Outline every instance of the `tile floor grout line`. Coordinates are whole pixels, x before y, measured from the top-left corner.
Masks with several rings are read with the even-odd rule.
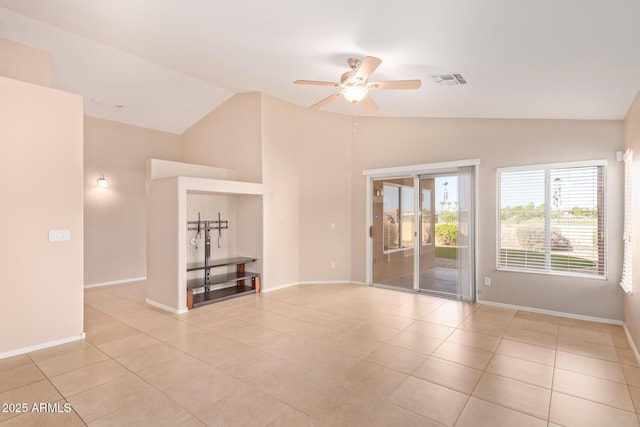
[[[35,360],[33,360],[33,359],[29,353],[26,354],[30,357],[30,358],[35,366],[37,367],[48,382],[56,391],[61,397],[65,402],[69,403],[68,401],[68,397],[63,394],[58,388],[51,380],[51,379],[52,378],[45,374]],[[85,426],[88,426],[88,424],[80,414],[71,406],[71,408],[79,419],[83,422]],[[71,372],[73,371],[68,371]]]
[[[550,423],[551,421],[551,414],[554,390],[554,385],[555,377],[557,362],[558,350],[558,346],[560,338],[560,325],[558,325],[558,332],[556,336],[556,342],[554,354],[553,365],[552,375],[551,382],[551,392],[549,398],[549,406],[547,416],[547,422]]]
[[[513,411],[544,421],[548,423],[549,422],[548,418],[546,419],[539,418],[530,414],[511,408],[496,402],[490,401],[474,395],[474,393],[481,381],[483,376],[486,374],[499,376],[510,380],[519,382],[524,384],[533,385],[531,384],[501,375],[488,372],[486,370],[497,353],[494,349],[491,357],[483,369],[481,375],[470,394],[467,402],[460,413],[455,423],[457,423],[464,410],[468,404],[472,397],[479,400]],[[513,322],[516,317],[518,310],[516,312],[507,326],[506,325],[505,332]],[[496,351],[504,339],[504,334],[500,337],[500,341],[496,349]]]
[[[482,372],[478,378],[478,380],[475,384],[473,388],[467,396],[465,403],[460,412],[457,416],[455,421],[453,424],[454,426],[459,422],[460,418],[464,412],[464,411],[471,400],[474,391],[483,375],[484,375],[484,370],[490,361],[493,357],[493,354],[492,356],[483,369]],[[462,322],[449,336],[447,339],[454,333],[459,330],[460,330],[460,326],[465,322]],[[465,320],[469,318],[469,315]]]

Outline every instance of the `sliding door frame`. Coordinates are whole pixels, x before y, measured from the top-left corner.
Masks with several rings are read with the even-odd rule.
[[[366,195],[365,199],[366,207],[365,235],[366,243],[366,285],[373,286],[373,243],[370,233],[371,228],[373,224],[372,199],[373,181],[381,179],[402,178],[407,178],[411,177],[417,180],[423,175],[440,174],[453,172],[457,173],[457,168],[465,166],[475,166],[475,194],[476,212],[477,212],[479,172],[480,159],[470,159],[466,160],[434,163],[365,170],[362,172],[365,177],[365,189]],[[478,273],[477,269],[478,261],[478,241],[477,237],[478,223],[478,215],[476,214],[474,219],[476,238],[474,238],[474,263],[476,267],[474,272],[476,285],[478,282]],[[414,262],[414,290],[419,281],[416,280],[419,275],[419,263]],[[416,219],[413,221],[418,221],[418,208],[416,205]],[[477,285],[476,287],[476,300],[477,298]],[[419,240],[415,238],[415,243]]]

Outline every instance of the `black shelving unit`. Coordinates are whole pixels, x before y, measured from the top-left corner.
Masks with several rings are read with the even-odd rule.
[[[204,230],[205,236],[205,258],[203,263],[191,263],[187,265],[187,272],[200,270],[204,271],[203,277],[187,280],[187,305],[188,309],[260,291],[260,274],[251,272],[245,271],[245,264],[254,263],[258,258],[248,257],[235,257],[217,260],[211,260],[211,230],[220,230],[228,228],[228,221],[202,221],[205,225],[201,227],[200,221],[188,222],[188,230]],[[218,274],[211,274],[212,269],[235,266],[237,271]],[[211,287],[230,283],[230,286],[219,289],[212,290]],[[193,293],[197,290],[202,290],[201,292]]]

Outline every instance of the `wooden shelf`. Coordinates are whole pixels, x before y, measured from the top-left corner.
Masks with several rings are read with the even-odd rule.
[[[187,308],[191,309],[198,306],[239,296],[250,293],[260,292],[260,274],[251,272],[245,271],[245,264],[256,262],[257,258],[251,257],[234,257],[215,260],[211,260],[211,238],[210,234],[212,221],[205,221],[205,245],[204,262],[192,263],[187,265],[186,272],[200,271],[204,273],[201,277],[188,280],[186,284],[187,300]],[[236,271],[212,275],[211,270],[218,268],[230,267],[235,266]],[[205,292],[193,293],[197,289]],[[218,227],[223,223],[219,218]],[[218,285],[229,285],[223,288]],[[198,230],[201,224],[198,222]]]
[[[197,294],[193,295],[193,308],[229,299],[248,294],[254,293],[257,291],[250,285],[243,285],[237,286],[237,285],[221,289]]]
[[[245,264],[255,262],[258,258],[246,257],[234,257],[232,258],[223,259],[217,260],[212,260],[209,268],[213,268],[227,266]],[[187,271],[201,270],[206,268],[204,263],[191,263],[187,265]]]
[[[259,274],[250,272],[231,272],[233,273],[228,273],[213,275],[212,276],[209,284],[205,283],[205,278],[200,278],[192,279],[187,281],[187,289],[193,289],[202,288],[208,286],[213,286],[221,284],[228,283],[237,282],[261,276]]]

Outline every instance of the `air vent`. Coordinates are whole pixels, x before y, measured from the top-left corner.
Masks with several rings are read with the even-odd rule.
[[[463,85],[467,84],[467,82],[463,75],[458,73],[453,74],[432,75],[433,80],[440,85]]]

